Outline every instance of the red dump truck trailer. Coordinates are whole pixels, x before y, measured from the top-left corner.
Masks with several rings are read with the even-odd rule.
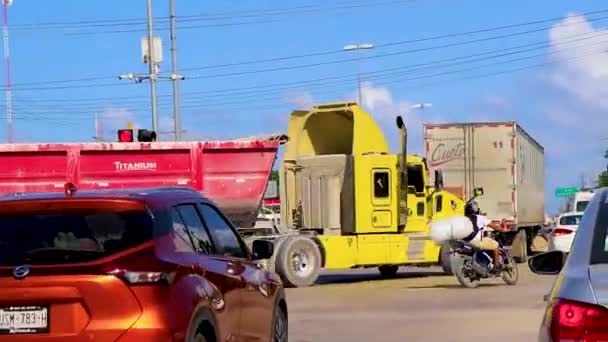
[[[238,228],[250,228],[254,226],[261,203],[280,144],[286,140],[285,135],[237,140],[223,141],[103,143],[25,144],[0,144],[0,194],[31,192],[63,191],[66,183],[73,183],[77,189],[101,189],[167,186],[188,186],[200,191],[217,203]]]

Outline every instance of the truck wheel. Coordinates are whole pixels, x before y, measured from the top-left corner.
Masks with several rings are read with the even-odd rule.
[[[523,263],[527,262],[528,256],[528,248],[527,235],[525,230],[521,229],[516,235],[513,241],[512,246],[512,253],[511,253],[515,260],[519,263]]]
[[[378,267],[379,270],[382,277],[387,278],[394,278],[398,272],[399,266],[393,265],[383,265]]]
[[[276,259],[276,271],[283,281],[285,287],[304,287],[309,286],[315,283],[321,270],[321,254],[319,248],[313,240],[307,237],[297,236],[286,239],[282,244]]]
[[[445,273],[448,275],[453,275],[452,264],[452,254],[450,253],[450,249],[448,245],[443,245],[440,250],[439,255],[439,261],[440,265]]]

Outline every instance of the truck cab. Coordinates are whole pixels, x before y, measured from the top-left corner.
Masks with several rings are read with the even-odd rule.
[[[464,200],[443,190],[441,172],[436,173],[435,184],[429,184],[429,172],[424,157],[407,154],[407,129],[399,117],[396,123],[401,133],[401,150],[397,153],[390,153],[384,134],[373,118],[355,103],[348,102],[318,105],[307,111],[294,111],[291,115],[288,128],[289,141],[285,146],[284,158],[280,171],[281,222],[291,231],[298,231],[300,249],[309,251],[306,260],[321,257],[319,266],[331,269],[344,269],[360,267],[379,267],[382,274],[390,275],[395,273],[400,265],[430,265],[438,262],[440,248],[430,238],[429,221],[434,218],[463,214]],[[302,282],[286,268],[283,261],[298,253],[294,252],[288,256],[283,256],[282,243],[278,242],[277,271],[289,285],[309,284],[310,280]],[[312,245],[301,241],[304,235],[319,249],[318,255]]]
[[[587,206],[593,197],[595,193],[591,190],[586,190],[584,191],[580,191],[575,194],[574,199],[572,206],[572,211],[580,212],[584,212]]]

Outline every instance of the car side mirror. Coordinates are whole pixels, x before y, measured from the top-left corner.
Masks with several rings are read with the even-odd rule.
[[[274,246],[273,242],[266,240],[254,240],[252,247],[252,261],[267,259],[271,258],[274,252]]]
[[[528,261],[528,265],[531,271],[537,274],[542,275],[552,275],[559,274],[565,264],[566,256],[562,251],[553,251],[544,253],[531,257]]]

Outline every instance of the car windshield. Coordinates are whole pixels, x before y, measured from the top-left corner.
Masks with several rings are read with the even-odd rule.
[[[25,264],[60,264],[90,261],[149,241],[152,237],[152,222],[150,216],[143,210],[117,211],[95,209],[58,211],[12,214],[0,214],[0,266],[13,266]]]
[[[579,224],[582,217],[582,215],[567,215],[569,216],[564,216],[560,218],[559,224],[562,225],[577,225]]]

